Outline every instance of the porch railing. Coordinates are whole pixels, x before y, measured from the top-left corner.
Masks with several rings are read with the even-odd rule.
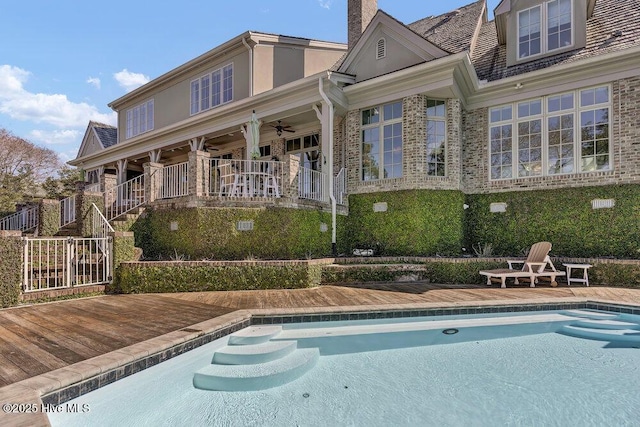
[[[346,200],[346,169],[342,168],[336,176],[334,182],[334,196],[336,199],[336,203],[340,205],[344,205]]]
[[[283,193],[285,163],[278,161],[210,159],[210,177],[209,194],[213,196],[234,198],[251,197],[280,198]]]
[[[144,175],[141,175],[106,191],[105,196],[105,216],[107,220],[111,220],[132,210],[145,203]]]
[[[87,192],[100,192],[100,183],[96,183],[92,184],[86,185],[84,191]]]
[[[321,202],[326,202],[328,199],[328,194],[326,182],[326,174],[322,172],[303,167],[299,169],[298,178],[298,197],[301,199],[306,199]]]
[[[165,166],[162,170],[162,185],[161,198],[166,199],[179,197],[189,195],[188,176],[188,162],[178,164]]]
[[[73,195],[60,201],[60,227],[63,227],[76,221],[76,195]]]
[[[11,230],[26,231],[34,229],[38,226],[39,216],[39,211],[38,207],[32,207],[34,208],[25,209],[0,219],[0,230]]]

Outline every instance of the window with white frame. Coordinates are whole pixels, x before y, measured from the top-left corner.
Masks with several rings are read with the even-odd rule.
[[[402,101],[362,110],[361,115],[361,176],[363,181],[370,181],[379,179],[402,178],[403,153],[402,130]]]
[[[564,174],[611,170],[611,93],[608,85],[559,94],[492,108],[489,112],[490,132],[490,178],[494,180],[517,177],[550,176]],[[517,114],[513,117],[514,109]]]
[[[445,176],[446,154],[446,105],[445,101],[428,99],[426,111],[427,117],[426,137],[427,139],[427,176]]]
[[[518,12],[517,27],[518,37],[517,58],[523,59],[573,45],[572,0],[551,0],[537,6]]]
[[[152,130],[154,129],[154,100],[152,99],[141,104],[126,111],[126,137],[127,139]]]
[[[233,64],[229,64],[225,66],[192,81],[191,82],[191,100],[190,113],[193,115],[232,101],[233,99]]]

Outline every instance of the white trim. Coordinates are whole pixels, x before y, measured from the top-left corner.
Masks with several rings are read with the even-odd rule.
[[[546,0],[540,4],[524,9],[518,11],[516,15],[516,63],[524,63],[559,51],[568,50],[575,46],[575,28],[576,26],[574,0],[568,0],[570,3],[571,44],[566,46],[559,46],[554,49],[549,49],[548,45],[549,27],[548,29],[549,20],[548,9],[550,3],[561,0]],[[540,52],[536,54],[520,57],[520,15],[524,12],[530,11],[537,8],[540,9]]]

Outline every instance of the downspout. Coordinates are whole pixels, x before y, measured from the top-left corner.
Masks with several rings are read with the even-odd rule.
[[[333,155],[334,137],[334,106],[324,91],[323,84],[323,77],[319,77],[319,92],[323,100],[328,105],[329,125],[329,151],[327,155],[328,159],[329,192],[329,194],[331,205],[332,237],[332,255],[337,257],[337,231],[336,219],[337,215],[337,204],[334,192]],[[328,77],[332,74],[328,71]]]
[[[253,72],[254,74],[253,65],[253,50],[251,46],[247,43],[245,38],[243,38],[242,41],[243,45],[246,47],[249,52],[249,97],[253,96],[254,92],[253,87]]]

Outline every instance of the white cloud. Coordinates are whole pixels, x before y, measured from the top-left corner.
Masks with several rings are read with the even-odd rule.
[[[63,130],[55,130],[51,131],[41,130],[32,130],[29,135],[35,141],[50,145],[63,145],[77,142],[82,137],[82,133],[78,130],[65,129]]]
[[[124,88],[128,92],[129,92],[145,84],[150,81],[149,77],[141,73],[137,73],[131,72],[124,68],[123,70],[114,74],[113,76],[120,86]]]
[[[319,6],[326,9],[330,9],[333,2],[333,0],[318,0]]]
[[[79,103],[72,102],[63,94],[55,94],[33,93],[28,91],[23,87],[31,73],[25,70],[8,65],[0,65],[0,113],[5,114],[13,119],[38,123],[45,123],[60,128],[85,128],[89,120],[112,124],[116,124],[116,113],[107,114],[100,113],[96,107],[83,102]]]
[[[89,77],[86,82],[87,83],[92,85],[99,89],[101,88],[101,83],[100,78],[96,77]]]

